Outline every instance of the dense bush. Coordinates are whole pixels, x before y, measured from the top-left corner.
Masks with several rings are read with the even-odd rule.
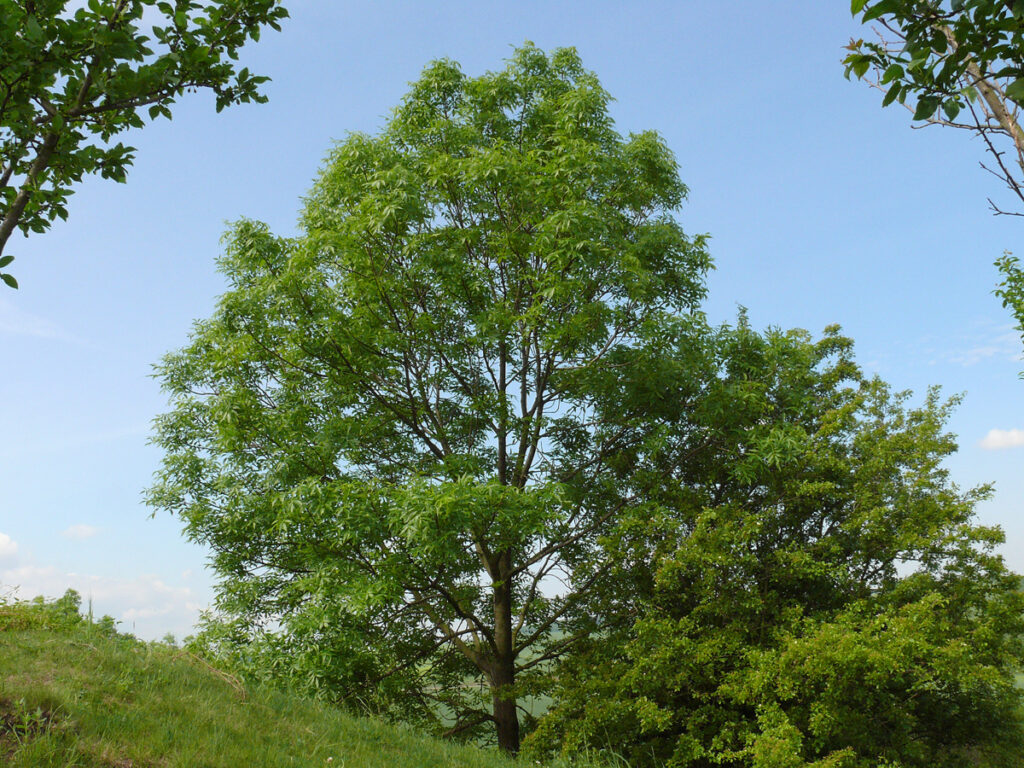
[[[959,490],[941,464],[956,448],[942,427],[955,402],[942,402],[935,390],[916,408],[876,379],[865,379],[849,361],[849,342],[833,334],[815,345],[797,333],[757,335],[741,326],[721,337],[718,373],[665,372],[660,387],[698,387],[702,406],[648,413],[666,426],[646,448],[621,457],[623,487],[644,483],[652,500],[646,514],[625,522],[604,543],[622,567],[606,591],[606,608],[628,618],[614,632],[582,645],[556,672],[556,704],[526,745],[533,756],[610,746],[641,766],[755,766],[759,768],[913,766],[1018,766],[1024,743],[1015,671],[1021,667],[1024,608],[1016,579],[994,552],[1003,535],[974,522],[974,506],[990,489]]]

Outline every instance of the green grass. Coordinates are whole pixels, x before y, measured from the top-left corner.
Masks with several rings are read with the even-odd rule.
[[[382,721],[350,715],[316,701],[268,688],[246,687],[192,655],[164,644],[148,644],[114,633],[111,628],[89,623],[39,604],[0,605],[0,764],[14,768],[249,768],[324,766],[335,768],[411,768],[433,766],[464,766],[468,768],[513,768],[517,763],[495,752],[443,742]]]

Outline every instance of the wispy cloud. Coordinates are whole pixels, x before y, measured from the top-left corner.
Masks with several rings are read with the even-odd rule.
[[[97,527],[86,524],[77,524],[69,527],[61,532],[61,536],[67,539],[78,540],[82,540],[91,538],[97,535],[100,531]]]
[[[1014,360],[1021,360],[1021,338],[1017,331],[1001,329],[998,333],[984,339],[978,339],[964,348],[950,350],[948,357],[949,361],[968,367],[991,359]]]
[[[17,307],[8,299],[0,298],[0,335],[7,336],[20,336],[63,341],[80,344],[84,342],[65,331],[56,324],[44,318],[30,313]]]
[[[30,442],[23,442],[15,446],[0,450],[0,459],[22,458],[28,455],[48,454],[80,449],[90,446],[144,436],[149,433],[149,424],[139,423],[120,428],[104,431],[59,436],[48,439],[44,436],[37,436]]]
[[[956,332],[941,334],[934,333],[903,341],[895,340],[894,344],[903,360],[921,360],[929,365],[949,364],[970,367],[985,363],[1018,362],[1022,360],[1022,341],[1020,332],[1003,318],[996,319],[991,316],[983,316],[962,324]]]
[[[913,338],[894,338],[885,348],[865,349],[861,350],[869,360],[860,364],[867,370],[873,372],[884,372],[909,364],[934,366],[951,365],[968,368],[980,365],[984,367],[1013,365],[1019,367],[1024,360],[1021,335],[1012,324],[987,318],[978,318],[973,322],[965,324],[958,332],[945,335],[931,334]]]
[[[981,447],[987,450],[1001,450],[1020,446],[1024,445],[1024,430],[1018,429],[1003,430],[999,429],[991,429],[979,443]]]

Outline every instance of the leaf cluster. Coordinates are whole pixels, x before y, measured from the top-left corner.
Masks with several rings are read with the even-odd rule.
[[[866,23],[876,21],[898,37],[899,44],[859,40],[851,42],[846,60],[846,75],[861,78],[872,68],[880,73],[879,85],[885,87],[884,107],[894,102],[904,103],[909,96],[917,97],[913,120],[927,120],[941,110],[949,121],[954,121],[969,102],[978,100],[977,78],[987,78],[1004,83],[1003,92],[1007,98],[1019,102],[1024,98],[1024,4],[1011,0],[879,0],[875,2],[852,0],[851,11]]]
[[[267,78],[236,67],[240,49],[248,40],[257,40],[263,27],[277,29],[287,13],[278,0],[218,0],[211,2],[148,0],[94,0],[70,7],[67,0],[0,0],[0,253],[15,228],[26,234],[44,232],[56,218],[67,219],[67,202],[74,184],[90,173],[123,182],[134,155],[134,149],[112,139],[120,133],[144,126],[145,118],[170,117],[173,104],[187,91],[208,90],[214,94],[218,111],[232,104],[266,101],[258,88]]]
[[[1003,278],[994,292],[1001,301],[1004,308],[1008,308],[1017,322],[1017,330],[1024,334],[1024,273],[1021,269],[1018,258],[1008,251],[995,263]]]

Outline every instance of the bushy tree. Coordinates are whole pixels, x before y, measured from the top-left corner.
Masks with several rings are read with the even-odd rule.
[[[640,435],[633,422],[643,411],[640,389],[612,410],[595,411],[617,355],[645,353],[655,359],[667,333],[703,295],[703,276],[710,263],[701,238],[687,239],[672,215],[686,195],[671,154],[653,132],[620,137],[608,116],[608,95],[571,49],[546,54],[529,45],[517,51],[504,70],[469,79],[452,61],[429,65],[378,136],[350,135],[332,151],[306,203],[298,238],[276,238],[260,223],[241,221],[229,234],[221,269],[231,284],[213,317],[196,325],[190,346],[166,358],[158,370],[174,409],[158,421],[156,442],[167,454],[150,502],[181,517],[189,538],[211,547],[225,621],[206,634],[214,649],[271,668],[327,693],[466,736],[489,730],[503,749],[515,751],[521,738],[516,698],[529,694],[544,664],[602,627],[607,615],[587,609],[592,593],[611,568],[597,542],[628,509],[646,504],[641,496],[620,493],[609,461]]]
[[[974,506],[989,489],[959,490],[941,464],[956,446],[942,426],[954,402],[942,402],[933,390],[917,408],[878,380],[863,378],[850,359],[850,343],[832,330],[818,343],[797,332],[756,334],[742,324],[717,334],[717,366],[651,369],[647,386],[665,394],[651,402],[667,404],[647,414],[663,425],[658,439],[640,442],[619,456],[621,490],[641,483],[650,502],[642,515],[625,516],[604,543],[618,568],[605,586],[609,607],[633,620],[576,647],[556,670],[555,706],[527,741],[531,756],[610,748],[637,766],[848,767],[1017,766],[1024,741],[1020,693],[1013,680],[1022,660],[1023,607],[1017,581],[994,552],[1002,533],[974,523]]]
[[[267,79],[235,66],[240,48],[267,26],[276,29],[287,14],[278,0],[216,0],[209,2],[146,0],[91,0],[87,3],[71,3],[67,0],[0,0],[0,268],[6,268],[14,258],[3,251],[14,231],[44,233],[56,218],[67,218],[66,205],[74,184],[90,173],[123,182],[135,150],[111,139],[126,130],[144,126],[144,117],[171,116],[171,106],[186,91],[206,89],[215,93],[217,110],[236,103],[265,100],[257,87]],[[17,283],[12,275],[0,272],[1,281],[16,289]]]

